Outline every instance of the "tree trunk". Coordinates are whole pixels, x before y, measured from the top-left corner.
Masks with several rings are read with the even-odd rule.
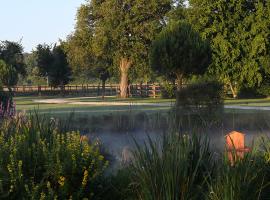
[[[176,106],[179,106],[180,105],[179,100],[180,100],[179,93],[181,91],[183,83],[183,74],[181,73],[177,73],[176,76],[176,81],[177,85],[176,88],[177,86],[176,97]]]
[[[122,58],[120,61],[120,71],[121,75],[120,88],[120,97],[123,98],[127,98],[128,96],[128,73],[129,69],[131,66],[132,62],[127,58]]]
[[[183,75],[180,73],[179,72],[176,76],[177,87],[177,91],[180,91],[182,89],[183,81]]]
[[[106,79],[102,79],[102,99],[106,98],[105,97],[105,94],[106,90],[105,92],[106,87],[105,89]]]
[[[229,82],[229,86],[231,91],[233,95],[233,98],[237,98],[238,94],[237,89],[235,86],[234,88],[231,82]]]

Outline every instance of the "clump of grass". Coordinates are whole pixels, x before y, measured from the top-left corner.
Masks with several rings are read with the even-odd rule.
[[[213,161],[212,154],[210,150],[208,140],[199,136],[195,135],[190,136],[177,134],[169,134],[164,136],[163,141],[155,142],[149,138],[149,144],[145,144],[144,147],[137,145],[137,149],[134,153],[134,157],[135,159],[132,165],[132,174],[134,183],[136,187],[137,195],[138,199],[150,200],[151,199],[155,200],[174,199],[200,199],[207,189],[207,179],[211,177],[213,167]]]
[[[261,158],[261,157],[250,152],[251,153],[246,154],[243,159],[239,159],[234,162],[233,167],[228,160],[226,155],[224,155],[224,159],[220,163],[217,168],[215,172],[215,176],[211,179],[209,184],[210,190],[208,198],[212,200],[218,200],[222,199],[227,200],[244,200],[264,199],[262,195],[266,188],[268,183],[269,179],[267,181],[266,175],[265,160]]]

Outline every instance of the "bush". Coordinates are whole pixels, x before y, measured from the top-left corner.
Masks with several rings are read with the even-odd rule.
[[[215,82],[206,82],[208,83],[203,83],[188,85],[184,88],[177,92],[177,105],[179,106],[196,108],[200,108],[204,107],[209,109],[218,107],[223,106],[223,101],[224,93],[222,84]]]
[[[266,84],[264,84],[260,86],[257,90],[257,93],[261,95],[262,96],[266,97],[270,96],[270,84],[268,83]]]
[[[264,88],[258,88],[242,87],[239,92],[238,97],[241,98],[261,98],[266,96],[263,93],[268,91],[264,91]]]
[[[80,199],[93,197],[95,193],[94,188],[108,165],[108,163],[101,154],[97,144],[90,144],[85,137],[81,137],[78,132],[63,133],[56,125],[54,120],[49,121],[36,116],[25,117],[24,115],[20,115],[11,120],[5,120],[0,129],[0,199]]]
[[[161,88],[161,94],[162,98],[175,98],[175,93],[176,89],[175,85],[167,81],[164,81]]]
[[[13,103],[13,99],[11,94],[7,92],[3,91],[3,90],[0,85],[0,120],[4,118],[5,117],[11,117],[15,115],[15,104]]]

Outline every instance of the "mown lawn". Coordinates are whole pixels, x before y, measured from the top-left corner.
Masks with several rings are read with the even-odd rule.
[[[15,99],[17,110],[22,111],[22,110],[31,111],[37,110],[41,113],[67,114],[72,112],[92,115],[96,115],[100,114],[118,112],[130,112],[128,111],[137,112],[143,112],[141,111],[150,112],[157,112],[170,110],[171,106],[162,106],[140,105],[136,105],[136,103],[163,103],[174,104],[175,99],[147,98],[135,98],[121,99],[114,97],[107,97],[104,99],[100,98],[86,97],[70,97],[66,98],[60,97],[46,97],[16,97]],[[74,102],[127,102],[129,105],[76,105],[64,103],[62,104],[56,104],[42,103],[34,102],[34,100],[49,99],[55,99],[63,99],[68,100]],[[266,106],[270,106],[270,98],[266,98],[262,99],[225,99],[225,105],[249,106],[262,107]],[[226,112],[230,112],[251,113],[258,112],[254,110],[226,109]],[[270,112],[268,111],[262,111],[265,112]]]
[[[34,102],[34,100],[47,99],[54,99],[51,97],[16,97],[15,99],[16,105],[16,109],[20,111],[24,110],[29,112],[38,110],[40,114],[41,113],[48,114],[52,113],[57,114],[67,114],[72,112],[76,113],[80,113],[92,115],[96,115],[100,114],[118,112],[143,112],[141,111],[149,112],[153,112],[166,111],[170,109],[170,106],[160,106],[138,105],[134,105],[134,103],[151,103],[174,102],[174,100],[168,99],[149,99],[144,98],[140,99],[136,98],[124,99],[111,98],[111,97],[107,98],[104,100],[101,98],[84,98],[86,97],[78,98],[64,98],[76,102],[80,101],[81,102],[114,102],[118,101],[130,103],[129,105],[77,105],[69,104],[65,103],[61,104],[42,103]],[[58,98],[60,97],[55,97]]]

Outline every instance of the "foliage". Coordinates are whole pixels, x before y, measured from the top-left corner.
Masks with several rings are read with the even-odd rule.
[[[0,153],[0,195],[1,199],[67,199],[71,198],[76,199],[91,198],[94,194],[94,186],[108,164],[100,153],[98,144],[89,143],[86,137],[81,137],[78,132],[72,132],[66,133],[57,128],[57,122],[54,120],[46,120],[37,115],[31,115],[29,118],[24,115],[20,114],[12,120],[8,120],[3,123],[0,129],[0,142],[1,146]]]
[[[83,71],[86,77],[98,78],[103,81],[105,81],[109,78],[112,65],[112,62],[107,54],[96,56],[93,50],[93,34],[94,30],[93,27],[93,23],[94,19],[93,19],[91,7],[88,5],[81,5],[77,12],[77,20],[75,30],[75,32],[68,37],[67,41],[64,46],[65,46],[65,51],[67,52],[68,60],[75,74],[79,74]]]
[[[136,189],[138,199],[153,199],[157,200],[170,199],[201,199],[207,187],[206,180],[211,175],[213,168],[212,154],[209,148],[208,140],[195,135],[189,136],[172,133],[164,135],[162,142],[155,142],[149,139],[149,144],[142,147],[137,145],[137,149],[134,153],[135,159],[131,171]]]
[[[102,186],[95,197],[94,198],[98,200],[132,200],[136,199],[136,196],[131,186],[131,175],[129,167],[125,167],[118,170],[114,173],[109,176],[105,177],[102,181]]]
[[[223,199],[227,200],[258,199],[269,199],[270,176],[269,165],[269,147],[270,142],[269,138],[263,138],[250,152],[245,154],[244,158],[235,160],[233,166],[229,160],[226,153],[217,154],[217,158],[213,160],[213,153],[210,149],[208,140],[203,139],[195,135],[165,135],[162,142],[154,142],[151,138],[143,148],[138,146],[134,153],[135,157],[134,163],[132,164],[130,172],[132,176],[133,189],[137,195],[137,199],[207,199],[218,200]]]
[[[220,124],[222,118],[223,112],[223,106],[224,92],[223,85],[215,81],[209,81],[211,82],[206,82],[187,85],[179,91],[177,91],[176,109],[178,117],[180,117],[187,114],[193,116],[192,120],[197,122],[197,124],[202,123],[203,126],[208,126],[216,125]]]
[[[259,199],[268,199],[262,196],[266,192],[267,192],[267,185],[269,185],[269,179],[267,179],[267,167],[264,159],[259,156],[253,156],[252,152],[245,155],[244,159],[238,160],[232,167],[226,156],[216,170],[216,177],[211,180],[210,187],[209,200],[218,200],[222,199],[229,200],[240,200],[244,199],[248,200]],[[269,197],[269,193],[266,193]]]
[[[18,76],[20,75],[25,76],[26,72],[25,70],[25,66],[23,56],[23,49],[21,45],[21,44],[14,42],[6,41],[2,41],[0,44],[0,80],[5,86],[10,87],[16,85],[18,81]]]
[[[161,94],[162,98],[175,98],[175,94],[176,90],[175,85],[168,81],[164,81],[163,83],[162,81]]]
[[[153,43],[153,45],[150,60],[151,65],[155,70],[161,74],[169,76],[172,74],[177,78],[178,87],[181,87],[183,79],[193,74],[197,74],[204,73],[208,66],[211,56],[209,43],[200,37],[199,33],[195,32],[189,24],[184,22],[175,22],[173,21],[161,32]]]
[[[137,74],[141,77],[147,77],[150,69],[147,64],[149,49],[152,41],[156,34],[159,32],[166,22],[165,17],[166,13],[171,9],[171,0],[146,0],[124,0],[120,1],[116,0],[103,0],[105,1],[92,0],[89,4],[92,9],[93,16],[95,21],[94,26],[95,33],[94,31],[93,49],[96,55],[109,55],[114,62],[114,66],[117,66],[117,72],[119,72],[121,77],[120,89],[121,93],[121,97],[127,97],[128,76],[131,67],[134,66],[133,72]]]
[[[8,86],[9,89],[12,86],[16,85],[18,81],[18,74],[15,69],[15,68],[7,64],[2,60],[0,60],[0,80],[3,85]]]
[[[23,49],[22,45],[16,42],[6,41],[2,41],[0,44],[0,59],[5,61],[6,64],[13,67],[16,71],[18,74],[25,75],[26,71],[25,70],[25,66],[23,58]]]
[[[262,82],[262,73],[269,73],[270,59],[269,48],[270,42],[269,38],[270,32],[270,23],[269,19],[270,15],[270,2],[265,0],[253,1],[240,0],[236,1],[229,1],[225,3],[223,1],[205,0],[190,0],[189,19],[194,26],[201,32],[203,36],[211,40],[212,53],[213,61],[210,70],[211,73],[216,75],[220,80],[230,87],[234,97],[237,97],[239,90],[242,86],[249,87],[255,87]]]
[[[32,85],[46,85],[46,80],[45,78],[40,76],[40,70],[37,66],[37,61],[36,54],[32,52],[33,53],[26,53],[25,52],[24,57],[26,68],[26,72],[27,76],[22,80],[23,82],[23,84]]]
[[[43,44],[45,45],[38,45],[36,50],[34,53],[36,58],[37,66],[39,69],[40,76],[47,77],[48,81],[48,83],[52,86],[59,86],[67,84],[71,79],[71,71],[70,67],[68,63],[66,54],[63,49],[63,45],[55,45],[52,49],[49,45]]]
[[[13,103],[13,99],[11,94],[8,92],[4,91],[2,86],[0,82],[0,123],[3,119],[4,118],[8,117],[12,117],[14,116],[16,111],[15,108],[15,104]]]
[[[192,84],[188,85],[180,90],[178,93],[177,99],[178,98],[180,99],[176,102],[178,102],[178,106],[190,107],[198,108],[204,106],[210,107],[209,108],[209,109],[221,106],[223,106],[223,102],[224,92],[222,84],[212,81],[214,82],[208,82]]]
[[[262,84],[257,90],[257,92],[261,95],[268,97],[270,96],[270,85],[268,84]]]

